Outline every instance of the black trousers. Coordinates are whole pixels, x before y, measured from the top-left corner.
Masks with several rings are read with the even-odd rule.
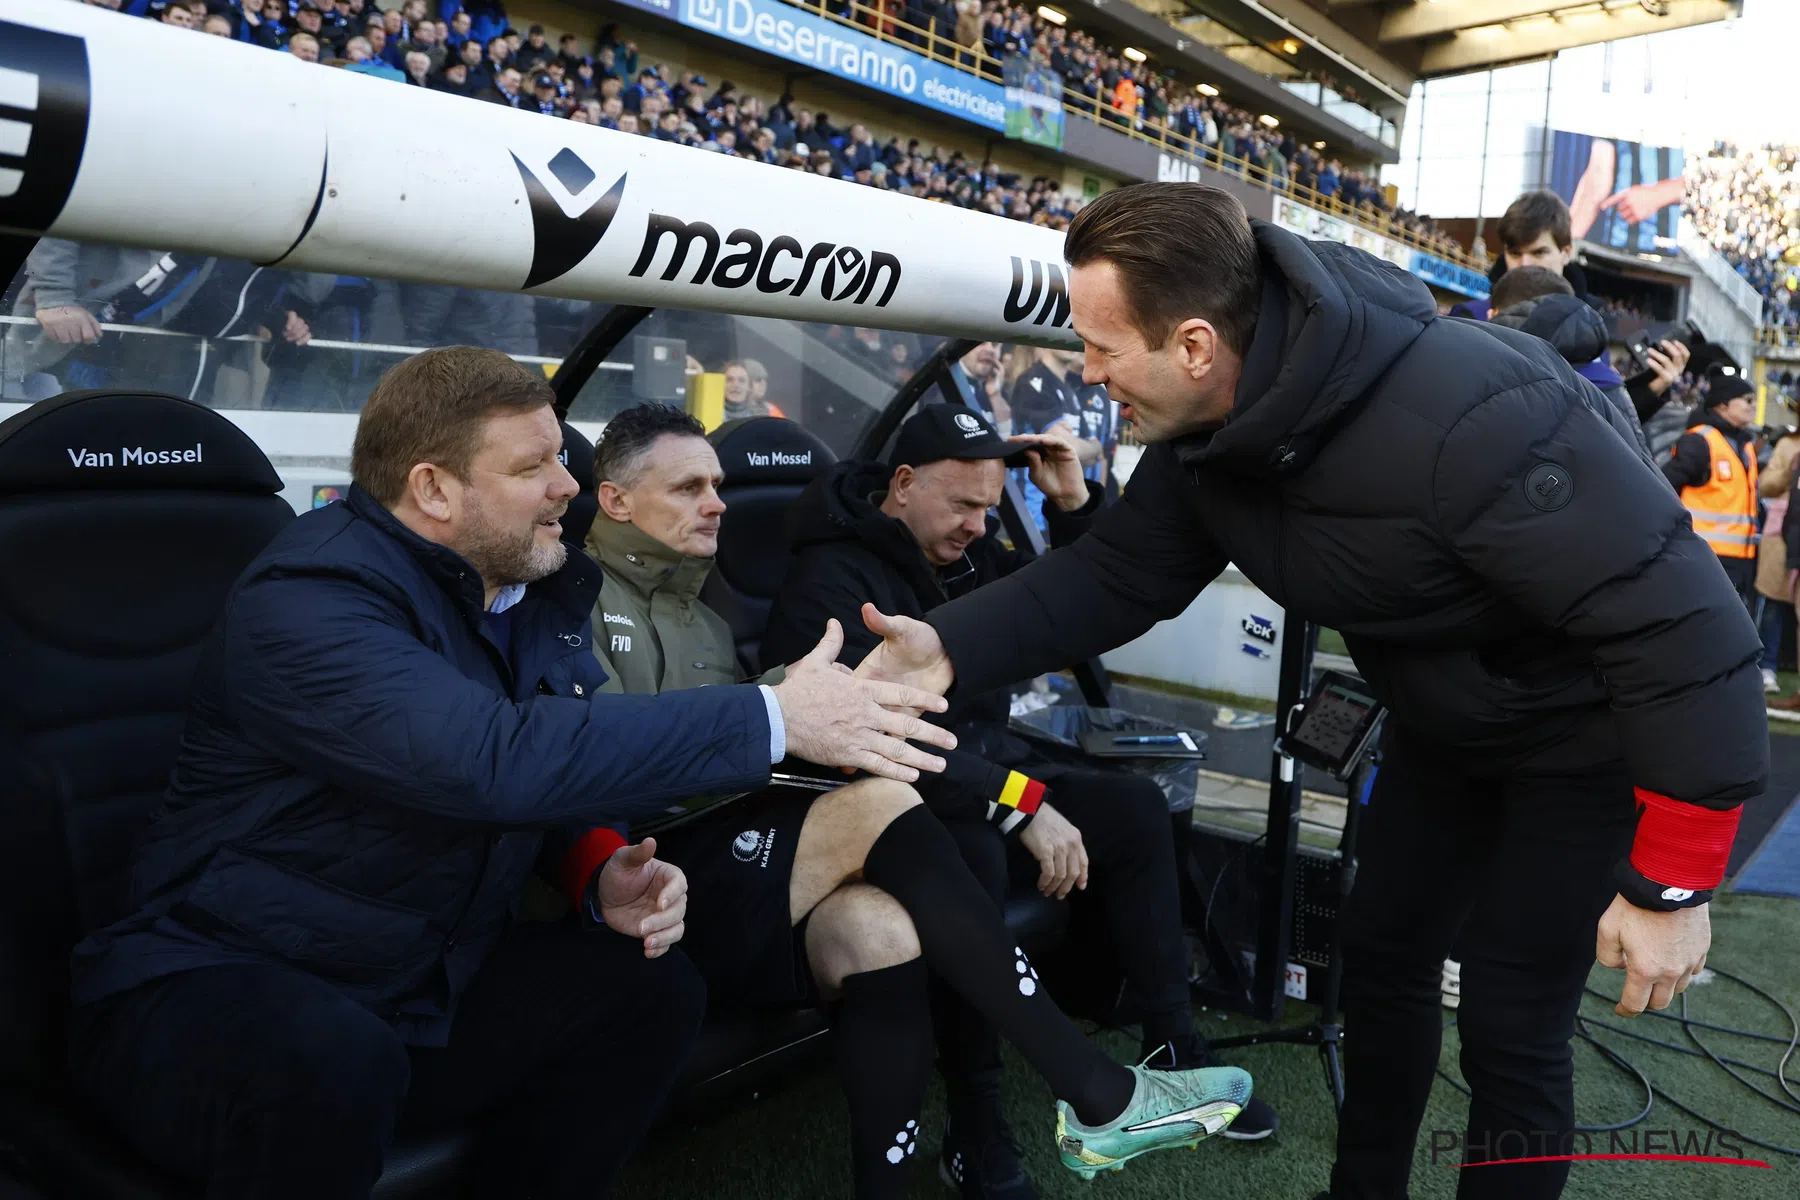
[[[472,1195],[542,1200],[602,1196],[657,1114],[699,1029],[705,1006],[705,985],[679,951],[648,961],[638,940],[568,924],[523,924],[511,928],[462,998],[446,1048],[407,1047],[386,1023],[311,974],[278,965],[228,965],[174,974],[74,1013],[69,1060],[74,1086],[137,1150],[172,1172],[204,1183],[207,1200],[308,1200],[368,1197],[394,1135],[474,1123],[478,1132]]]
[[[1581,992],[1593,964],[1597,921],[1613,898],[1612,867],[1628,850],[1635,824],[1634,792],[1621,762],[1575,775],[1518,773],[1501,780],[1471,778],[1453,755],[1391,729],[1360,838],[1358,875],[1344,915],[1346,1105],[1340,1118],[1333,1200],[1404,1200],[1441,1044],[1440,969],[1454,942],[1461,954],[1460,1062],[1472,1094],[1467,1130],[1428,1133],[1429,1169],[1452,1170],[1456,1164],[1567,1153],[1574,1120],[1571,1041]],[[1562,1194],[1568,1163],[1472,1167],[1458,1172],[1458,1200],[1545,1200]]]
[[[1096,925],[1103,928],[1125,976],[1130,1009],[1145,1015],[1146,1023],[1172,1022],[1191,1029],[1191,1012],[1173,833],[1166,796],[1150,778],[1119,772],[1071,771],[1051,774],[1049,803],[1081,832],[1090,863],[1089,889],[1070,893],[1071,904],[1098,908]],[[942,1071],[951,1096],[991,1092],[998,1084],[1000,1061],[998,1033],[961,999],[934,983],[933,1004]],[[992,825],[979,822],[951,822],[947,825],[971,871],[1000,906],[1011,884],[1035,886],[1039,866],[1015,839],[1004,839]]]

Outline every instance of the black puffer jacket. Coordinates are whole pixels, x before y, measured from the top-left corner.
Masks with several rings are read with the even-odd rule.
[[[1457,751],[1474,771],[1509,772],[1526,765],[1571,770],[1622,759],[1637,787],[1723,809],[1761,792],[1769,761],[1755,628],[1713,556],[1658,473],[1590,408],[1588,387],[1546,342],[1514,331],[1437,318],[1431,294],[1415,277],[1357,249],[1309,241],[1256,221],[1265,291],[1232,416],[1219,430],[1151,447],[1119,502],[1101,514],[1086,537],[1001,582],[930,613],[956,665],[958,687],[980,689],[1119,645],[1180,612],[1230,561],[1290,612],[1342,632],[1359,668],[1407,731]]]
[[[1632,399],[1618,376],[1598,360],[1607,352],[1609,334],[1601,314],[1577,296],[1550,294],[1519,303],[1489,317],[1490,325],[1514,329],[1545,340],[1594,387],[1607,404],[1596,408],[1599,414],[1649,456],[1649,446]],[[1585,367],[1605,368],[1603,379],[1595,378]]]
[[[845,461],[807,487],[794,515],[793,544],[797,556],[772,611],[761,649],[766,662],[795,662],[815,646],[833,616],[844,626],[845,644],[839,660],[854,667],[878,641],[858,615],[865,600],[886,614],[920,617],[952,599],[1005,577],[1022,567],[1029,559],[999,542],[991,517],[989,534],[968,545],[964,563],[935,569],[906,525],[878,507],[892,472],[878,464]],[[964,691],[947,717],[966,750],[998,762],[1019,762],[1009,750],[1023,752],[1023,744],[1003,737],[1008,716],[1010,676],[977,694]],[[1045,506],[1052,545],[1064,545],[1084,533],[1099,505],[1098,485],[1090,484],[1090,503],[1075,513],[1065,513],[1052,503]]]

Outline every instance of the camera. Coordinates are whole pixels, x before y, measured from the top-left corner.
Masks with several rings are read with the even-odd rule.
[[[1674,341],[1686,346],[1690,354],[1690,361],[1699,356],[1699,350],[1707,343],[1704,334],[1690,318],[1678,322],[1648,326],[1630,339],[1627,345],[1634,371],[1634,376],[1648,374],[1652,369],[1649,352],[1664,341]]]

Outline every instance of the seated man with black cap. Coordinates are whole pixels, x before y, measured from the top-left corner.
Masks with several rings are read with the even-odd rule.
[[[688,803],[689,818],[659,835],[659,854],[691,879],[682,947],[700,970],[715,1005],[780,1009],[827,1002],[840,1078],[849,1102],[853,1177],[858,1200],[906,1196],[933,1043],[927,967],[1005,1033],[1081,1120],[1131,1129],[1131,1154],[1196,1141],[1229,1123],[1248,1096],[1249,1078],[1230,1068],[1159,1077],[1117,1064],[1093,1046],[1037,985],[1037,977],[940,822],[1016,824],[1006,773],[952,749],[942,751],[947,770],[965,782],[923,806],[914,791],[882,779],[866,779],[824,791],[780,785],[719,805],[705,799]],[[737,683],[731,628],[698,599],[718,549],[723,471],[701,425],[681,409],[645,403],[611,418],[595,451],[597,515],[585,547],[606,572],[592,615],[593,652],[608,677],[602,690],[642,694]],[[619,837],[599,828],[580,841],[564,860],[564,890],[577,901],[591,894],[593,875]],[[825,627],[798,662],[830,665],[842,635]],[[1091,1173],[1095,1165],[1083,1158],[1070,1166]]]
[[[889,463],[843,462],[811,485],[800,501],[793,534],[797,559],[774,606],[762,645],[768,661],[782,661],[815,645],[830,621],[845,630],[840,662],[854,667],[882,639],[863,614],[920,617],[937,606],[1015,571],[1027,560],[996,539],[989,512],[1002,498],[1005,458],[1022,455],[1043,494],[1051,541],[1060,545],[1078,538],[1100,505],[1100,486],[1084,478],[1074,436],[1064,428],[1003,439],[980,413],[960,404],[930,404],[902,424]],[[1060,897],[1087,891],[1092,863],[1092,897],[1128,984],[1128,1005],[1143,1023],[1142,1057],[1154,1067],[1185,1069],[1214,1061],[1193,1027],[1173,840],[1165,796],[1143,775],[1058,768],[1007,731],[1009,694],[1003,690],[956,697],[944,718],[959,737],[959,753],[980,754],[1003,783],[994,803],[1000,822],[946,820],[972,870],[998,905],[1012,879],[1034,878],[1041,893]],[[1029,1196],[1031,1192],[999,1111],[999,1047],[992,1027],[959,1002],[939,1006],[938,1043],[949,1095],[950,1127],[945,1138],[944,1169],[967,1196]],[[1224,1136],[1252,1140],[1272,1133],[1279,1121],[1269,1106],[1254,1098]],[[967,779],[946,777],[919,785],[928,800],[968,788]]]

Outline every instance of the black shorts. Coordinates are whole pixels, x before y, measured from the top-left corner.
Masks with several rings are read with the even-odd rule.
[[[792,1007],[816,1003],[817,994],[804,951],[804,921],[797,927],[790,921],[790,882],[802,823],[816,793],[774,787],[659,835],[657,856],[681,868],[689,881],[685,936],[679,944],[707,980],[711,1008]]]

